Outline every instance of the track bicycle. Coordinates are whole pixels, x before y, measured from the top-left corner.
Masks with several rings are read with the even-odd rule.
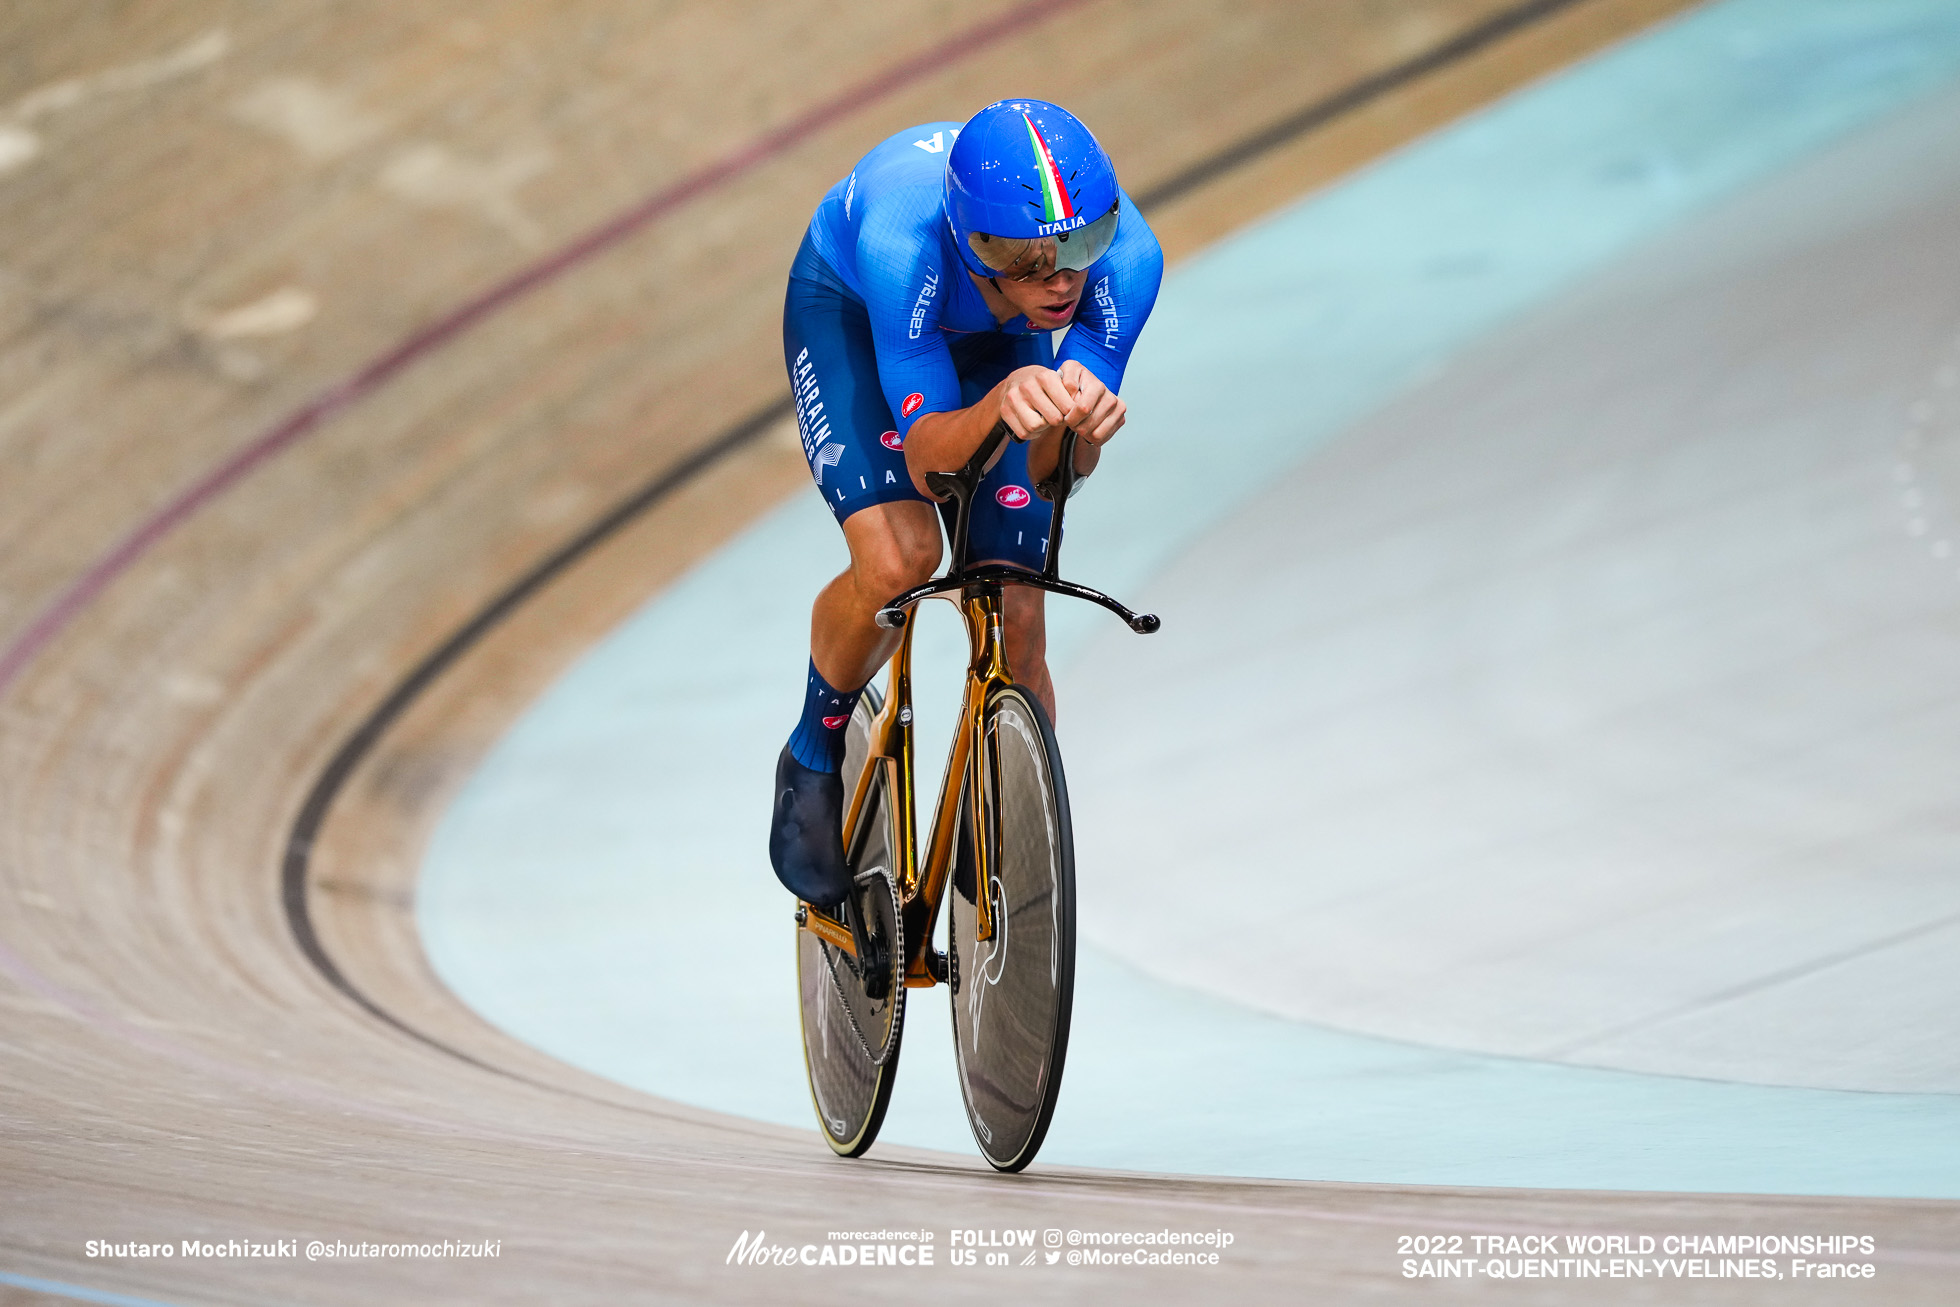
[[[983,1157],[1000,1171],[1016,1172],[1032,1161],[1045,1136],[1058,1097],[1070,1027],[1075,951],[1073,836],[1065,780],[1052,725],[1034,694],[1013,681],[1003,642],[1003,588],[1019,584],[1100,604],[1142,635],[1158,630],[1159,620],[1057,575],[1065,505],[1078,480],[1074,467],[1077,432],[1065,432],[1055,474],[1036,488],[1053,503],[1042,572],[968,561],[971,502],[991,459],[1010,433],[1001,421],[957,473],[927,473],[927,488],[955,505],[946,573],[894,598],[876,615],[880,627],[903,631],[882,694],[868,686],[847,726],[843,840],[854,889],[834,912],[799,901],[796,914],[803,1045],[810,1088],[823,1134],[835,1153],[855,1157],[872,1147],[885,1115],[897,1071],[908,988],[949,987],[959,1079],[967,1116]],[[952,600],[965,619],[971,654],[958,718],[930,831],[920,843],[915,804],[911,662],[916,604],[930,596]],[[931,942],[949,883],[948,948],[942,953]]]

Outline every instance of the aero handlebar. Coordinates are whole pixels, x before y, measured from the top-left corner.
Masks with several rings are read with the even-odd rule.
[[[928,472],[923,479],[931,493],[956,501],[948,570],[940,577],[913,588],[890,600],[876,615],[877,625],[890,630],[904,626],[907,611],[922,598],[979,585],[1018,584],[1093,602],[1119,615],[1137,634],[1152,634],[1162,626],[1157,615],[1136,613],[1101,592],[1059,578],[1057,571],[1065,505],[1080,478],[1074,465],[1079,436],[1074,429],[1065,430],[1055,471],[1035,488],[1053,504],[1043,569],[1039,574],[1005,564],[970,565],[968,554],[972,501],[988,465],[1011,432],[1004,421],[998,421],[958,472]]]

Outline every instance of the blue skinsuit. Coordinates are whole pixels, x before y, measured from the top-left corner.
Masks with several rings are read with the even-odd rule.
[[[1089,268],[1075,316],[1057,354],[1049,336],[1020,316],[999,324],[955,253],[943,206],[945,155],[962,124],[942,121],[902,131],[878,145],[820,202],[792,267],[785,307],[784,344],[803,448],[821,492],[840,523],[863,507],[900,500],[922,500],[905,471],[902,440],[921,415],[970,407],[1017,367],[1077,360],[1114,391],[1119,390],[1130,351],[1154,303],[1163,271],[1160,245],[1127,195],[1122,196],[1117,235],[1109,250]],[[1049,508],[1031,492],[1024,445],[1014,442],[983,482],[971,525],[972,557],[1041,567]]]

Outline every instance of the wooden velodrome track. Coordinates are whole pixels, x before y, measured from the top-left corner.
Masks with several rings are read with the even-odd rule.
[[[1428,1298],[1399,1277],[1394,1235],[1430,1232],[1847,1230],[1883,1236],[1887,1302],[1942,1300],[1954,1217],[1941,1204],[1441,1190],[1170,1179],[1049,1169],[1002,1180],[974,1162],[891,1149],[847,1165],[813,1136],[662,1103],[570,1070],[490,1029],[443,990],[421,958],[409,906],[421,838],[484,745],[572,655],[807,475],[783,430],[778,318],[783,274],[814,199],[874,139],[1015,92],[1063,99],[1097,127],[1174,257],[1447,118],[1681,7],[1679,0],[1324,0],[1320,3],[788,4],[473,3],[21,3],[0,16],[0,641],[0,1272],[173,1302],[820,1301],[1001,1291],[944,1269],[852,1276],[724,1267],[741,1231],[798,1242],[843,1228],[1228,1228],[1238,1242],[1221,1268],[1018,1279],[1022,1299]],[[495,1261],[89,1258],[85,1241],[500,1239]],[[1570,1302],[1570,1285],[1474,1282],[1451,1296]],[[1670,1301],[1749,1299],[1746,1283],[1673,1284]],[[730,968],[784,947],[704,921],[727,936]],[[1839,1289],[1778,1284],[1776,1301],[1834,1300]],[[57,1300],[0,1283],[0,1303]]]

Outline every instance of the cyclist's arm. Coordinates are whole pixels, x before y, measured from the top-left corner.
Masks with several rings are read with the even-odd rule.
[[[943,271],[925,264],[926,250],[908,238],[903,223],[872,222],[869,209],[859,239],[858,266],[864,278],[881,382],[895,418],[913,485],[925,495],[924,473],[957,471],[980,445],[997,421],[1005,420],[1018,438],[1036,437],[1029,450],[1031,478],[1039,481],[1053,472],[1063,426],[1076,425],[1086,434],[1076,457],[1077,473],[1094,471],[1102,444],[1122,423],[1122,408],[1115,394],[1136,335],[1152,307],[1161,278],[1162,258],[1156,238],[1126,196],[1118,240],[1085,285],[1083,301],[1054,370],[1036,365],[1015,370],[972,406],[962,406],[957,372],[938,323],[947,290],[940,278],[964,275],[957,267]]]
[[[940,308],[949,291],[945,278],[964,274],[935,266],[936,245],[921,240],[917,229],[938,202],[936,191],[927,197],[904,191],[867,201],[857,242],[857,259],[872,336],[880,385],[891,413],[915,490],[929,495],[921,480],[926,471],[952,471],[963,465],[992,425],[989,416],[969,439],[957,430],[951,439],[958,448],[948,453],[944,419],[964,412],[959,378],[948,344],[939,328]],[[918,457],[922,450],[931,452],[925,461]]]
[[[1028,457],[1029,477],[1038,489],[1053,475],[1058,461],[1061,441],[1065,431],[1074,428],[1081,437],[1073,460],[1077,478],[1089,476],[1099,464],[1101,448],[1124,424],[1127,410],[1122,400],[1094,373],[1073,360],[1059,360],[1054,374],[1071,398],[1071,407],[1058,426],[1031,443]]]
[[[1124,194],[1117,240],[1087,278],[1073,323],[1057,353],[1056,373],[1078,397],[1079,409],[1088,410],[1076,458],[1078,475],[1094,470],[1102,445],[1122,423],[1124,410],[1117,396],[1133,347],[1154,305],[1161,282],[1163,266],[1161,247],[1133,203]],[[1038,483],[1052,473],[1060,438],[1030,447],[1030,477]]]
[[[1037,456],[1045,451],[1045,471],[1053,472],[1061,424],[1077,414],[1078,404],[1055,371],[1039,365],[1016,369],[971,407],[919,415],[905,439],[906,463],[915,483],[924,494],[923,477],[927,471],[953,471],[964,465],[998,421],[1005,420],[1018,440],[1032,433],[1046,433],[1030,447],[1031,473]],[[1087,471],[1094,463],[1078,455],[1078,471]]]
[[[954,472],[969,459],[998,420],[1005,418],[1018,434],[1039,429],[1060,414],[1051,411],[1058,397],[1066,408],[1067,394],[1049,368],[1020,368],[972,406],[963,405],[960,382],[947,340],[939,328],[940,308],[949,293],[944,277],[964,277],[963,269],[939,269],[932,264],[936,246],[920,244],[905,221],[877,221],[868,207],[858,246],[858,266],[863,279],[881,387],[896,421],[909,475],[920,494],[931,496],[922,479],[928,471]]]

